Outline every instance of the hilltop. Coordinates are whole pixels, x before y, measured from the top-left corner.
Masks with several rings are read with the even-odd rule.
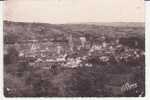
[[[75,37],[78,38],[78,37],[87,35],[92,36],[96,36],[105,35],[112,38],[122,37],[126,37],[135,36],[144,39],[145,35],[144,27],[143,23],[84,23],[66,24],[58,24],[40,23],[32,23],[18,22],[4,21],[4,35],[11,35],[11,37],[17,37],[15,38],[21,40],[38,39],[38,40],[45,39],[60,38],[60,36],[63,40],[67,34],[71,34]]]

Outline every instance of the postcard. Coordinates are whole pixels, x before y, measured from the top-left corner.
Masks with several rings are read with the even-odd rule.
[[[4,45],[3,54],[4,58],[3,75],[4,84],[3,91],[5,97],[54,97],[106,97],[145,97],[145,44],[145,19],[144,0],[4,0],[4,7],[3,31]]]

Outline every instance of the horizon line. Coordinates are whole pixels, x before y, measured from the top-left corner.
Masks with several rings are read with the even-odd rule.
[[[88,24],[101,23],[145,23],[145,21],[106,21],[92,22],[71,22],[61,23],[57,23],[45,22],[31,21],[17,21],[7,20],[3,20],[3,23],[5,21],[19,23],[39,23],[52,24],[85,24],[83,23]]]

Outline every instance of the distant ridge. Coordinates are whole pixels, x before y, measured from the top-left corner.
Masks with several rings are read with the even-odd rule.
[[[88,23],[84,23],[87,24],[97,25],[110,26],[114,26],[127,27],[145,27],[145,23],[143,22],[101,22],[103,23],[95,22],[90,22]]]
[[[39,40],[48,39],[52,39],[65,40],[65,38],[67,34],[71,34],[75,37],[78,38],[85,35],[95,37],[99,37],[102,35],[104,35],[110,38],[130,37],[136,37],[140,38],[144,40],[145,36],[145,32],[144,25],[143,23],[79,23],[57,24],[45,23],[27,22],[20,22],[4,21],[3,28],[4,35],[6,34],[9,38],[13,40],[15,37],[15,39],[18,38],[18,41],[35,39]]]
[[[143,22],[87,22],[83,23],[85,22],[81,23],[83,22],[79,23],[70,23],[56,24],[49,23],[35,22],[18,22],[12,21],[4,20],[4,23],[18,23],[22,24],[20,23],[24,24],[31,23],[39,24],[43,24],[58,25],[87,25],[85,24],[89,25],[93,25],[104,26],[110,26],[119,27],[117,26],[122,27],[145,27],[145,23]]]

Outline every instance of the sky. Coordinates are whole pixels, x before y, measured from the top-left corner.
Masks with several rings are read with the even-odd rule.
[[[52,23],[72,23],[91,22],[144,22],[144,0],[7,0],[5,1],[4,2],[4,20],[7,20],[19,22],[33,22]]]

